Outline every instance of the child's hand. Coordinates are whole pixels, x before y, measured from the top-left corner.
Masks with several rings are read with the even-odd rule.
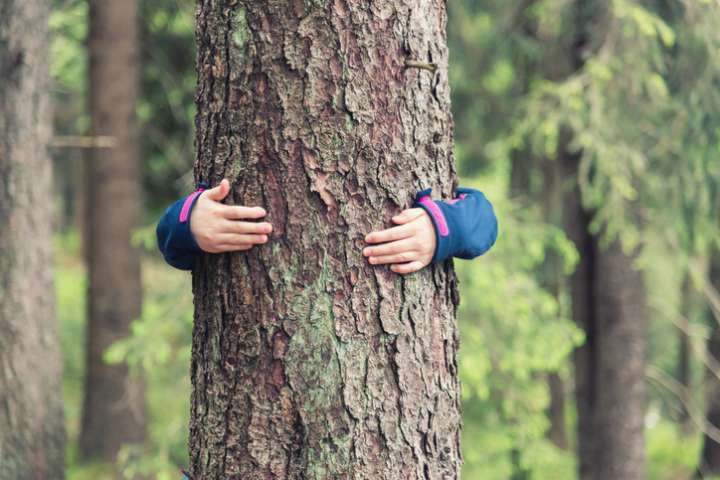
[[[391,264],[391,270],[402,275],[418,271],[431,263],[436,247],[436,237],[433,223],[423,208],[412,208],[403,211],[391,220],[400,226],[368,234],[365,239],[367,243],[380,245],[366,247],[362,253],[369,258],[369,262],[374,265]]]
[[[214,253],[249,250],[253,245],[266,243],[268,239],[267,235],[272,231],[272,225],[266,222],[241,221],[260,219],[266,215],[265,209],[258,207],[231,206],[220,203],[229,193],[230,187],[228,180],[223,179],[221,183],[214,188],[204,191],[197,200],[190,217],[190,223],[191,231],[199,247],[204,251]]]

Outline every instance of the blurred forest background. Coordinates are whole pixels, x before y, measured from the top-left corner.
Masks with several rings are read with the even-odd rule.
[[[502,229],[495,250],[475,262],[455,262],[462,283],[460,372],[463,385],[463,479],[577,479],[577,415],[572,351],[586,342],[583,332],[573,320],[573,274],[587,252],[573,244],[567,222],[561,214],[567,180],[560,168],[563,154],[580,158],[578,178],[589,231],[603,250],[619,240],[628,260],[641,269],[647,295],[636,297],[649,319],[647,326],[639,320],[628,341],[648,342],[647,361],[639,366],[647,379],[647,404],[627,406],[642,413],[650,479],[681,479],[720,471],[719,388],[720,316],[718,241],[720,186],[720,6],[716,0],[611,0],[609,12],[590,21],[602,40],[588,43],[576,32],[578,10],[573,0],[454,0],[449,3],[450,74],[456,134],[456,155],[462,184],[482,189],[494,201]],[[128,479],[139,473],[163,480],[178,478],[178,469],[186,465],[190,385],[189,371],[192,316],[191,276],[166,266],[155,247],[154,225],[166,205],[193,190],[192,178],[195,69],[194,6],[193,0],[139,0],[139,89],[136,109],[140,122],[139,154],[142,188],[142,226],[132,235],[142,254],[142,313],[132,324],[130,336],[112,344],[104,353],[106,363],[126,363],[145,378],[147,440],[122,447],[117,462]],[[80,232],[89,227],[82,177],[88,151],[82,140],[90,134],[88,52],[88,3],[83,0],[53,0],[51,66],[53,80],[56,280],[64,369],[64,396],[69,437],[68,476],[74,480],[103,478],[107,465],[82,460],[81,431],[86,362],[86,272]],[[635,276],[611,279],[602,288],[636,293]],[[603,377],[591,380],[602,390]]]

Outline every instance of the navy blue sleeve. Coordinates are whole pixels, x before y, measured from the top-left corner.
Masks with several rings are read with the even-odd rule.
[[[417,194],[414,206],[422,208],[426,211],[432,220],[435,227],[437,243],[433,262],[440,263],[451,257],[471,259],[483,254],[491,248],[497,239],[498,231],[498,223],[492,205],[481,191],[465,188],[458,188],[458,196],[454,199],[447,202],[432,200],[430,188]]]
[[[197,257],[202,251],[195,241],[190,228],[190,215],[199,196],[204,189],[200,188],[196,192],[173,203],[165,212],[158,223],[156,231],[158,246],[166,262],[176,268],[184,270],[192,270]]]

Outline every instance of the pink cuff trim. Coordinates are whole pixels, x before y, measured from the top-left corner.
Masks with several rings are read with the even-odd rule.
[[[196,191],[187,197],[184,202],[181,210],[179,219],[182,224],[187,221],[191,205],[196,197],[201,194],[205,189],[201,188]]]
[[[448,204],[452,205],[458,202],[466,197],[466,194],[462,194],[458,196],[458,197],[447,202]]]
[[[438,230],[441,236],[444,237],[448,236],[449,230],[446,220],[441,210],[434,201],[433,202],[429,196],[425,196],[420,198],[418,202],[423,205],[429,210],[433,217],[438,228]]]

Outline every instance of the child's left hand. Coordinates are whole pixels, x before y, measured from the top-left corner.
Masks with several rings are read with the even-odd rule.
[[[427,213],[421,208],[410,208],[393,217],[392,221],[399,226],[368,234],[365,239],[367,243],[376,245],[364,248],[363,254],[369,258],[369,262],[374,265],[391,264],[391,270],[396,273],[407,274],[415,272],[430,264],[435,253],[436,243],[435,228]]]

